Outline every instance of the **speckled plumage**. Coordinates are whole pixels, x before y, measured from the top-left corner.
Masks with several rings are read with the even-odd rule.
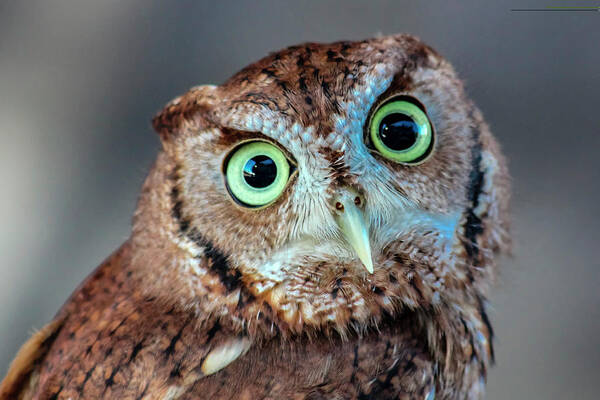
[[[173,101],[153,120],[164,146],[143,187],[130,239],[75,291],[52,323],[32,338],[19,353],[0,389],[0,399],[95,398],[154,399],[231,398],[349,399],[354,398],[458,399],[482,397],[487,370],[493,360],[491,327],[486,314],[486,295],[495,272],[494,254],[507,248],[508,177],[505,162],[479,111],[467,98],[451,66],[433,50],[407,34],[356,42],[299,45],[277,52],[240,71],[221,86],[199,86]],[[409,166],[394,163],[370,151],[365,144],[365,124],[373,108],[396,93],[414,96],[426,108],[436,132],[435,150],[425,163]],[[223,178],[223,161],[235,145],[254,137],[276,142],[297,166],[282,196],[267,208],[247,209],[232,201]],[[364,197],[375,269],[371,276],[339,237],[331,211],[331,196],[341,187],[351,187]]]

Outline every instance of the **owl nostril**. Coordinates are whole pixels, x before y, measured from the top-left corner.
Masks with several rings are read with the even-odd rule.
[[[360,206],[362,203],[361,198],[358,196],[356,196],[354,200],[354,204],[358,206]]]
[[[344,211],[344,205],[340,202],[339,201],[335,203],[335,208],[340,211]]]

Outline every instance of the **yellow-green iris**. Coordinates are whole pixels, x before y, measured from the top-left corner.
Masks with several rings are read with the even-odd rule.
[[[410,101],[400,99],[387,102],[374,112],[369,128],[370,139],[374,147],[382,156],[399,163],[416,163],[425,159],[433,147],[433,133],[431,124],[425,112],[419,107]]]
[[[243,144],[234,150],[228,161],[225,171],[228,188],[235,199],[244,206],[257,207],[268,205],[277,199],[285,188],[290,175],[290,166],[288,160],[283,152],[273,144],[263,141],[255,141]]]

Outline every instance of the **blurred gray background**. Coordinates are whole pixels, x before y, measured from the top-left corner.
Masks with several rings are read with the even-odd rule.
[[[504,148],[514,179],[514,257],[504,259],[490,314],[496,330],[497,365],[489,374],[488,399],[597,399],[600,374],[600,280],[598,203],[600,190],[600,12],[510,12],[511,8],[534,8],[570,5],[600,5],[600,1],[350,1],[215,1],[197,2],[43,0],[15,1],[0,1],[0,221],[0,376],[27,335],[49,321],[74,288],[127,237],[138,191],[160,145],[148,121],[168,100],[199,83],[218,83],[267,52],[300,42],[366,38],[381,33],[408,32],[419,36],[451,60]]]

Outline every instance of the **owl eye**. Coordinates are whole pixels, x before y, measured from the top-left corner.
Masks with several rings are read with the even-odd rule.
[[[385,103],[376,110],[371,119],[369,127],[369,133],[371,142],[377,151],[383,156],[393,161],[400,163],[414,164],[423,161],[430,154],[433,147],[433,132],[431,124],[425,112],[419,106],[405,98],[397,98]]]
[[[287,158],[281,150],[273,144],[262,141],[256,141],[243,144],[235,149],[228,159],[225,169],[226,179],[228,188],[234,199],[244,206],[257,207],[268,205],[277,199],[285,188],[290,175],[290,165]]]

